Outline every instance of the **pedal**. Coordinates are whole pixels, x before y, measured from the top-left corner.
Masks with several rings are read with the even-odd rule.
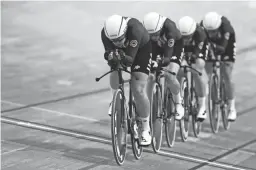
[[[138,145],[141,147],[148,147],[152,144],[146,145],[140,145],[138,141]]]
[[[162,116],[157,116],[156,119],[162,119]]]
[[[229,122],[235,122],[237,120],[234,120],[228,119]]]
[[[201,118],[197,118],[196,121],[201,122],[202,122],[206,119]]]

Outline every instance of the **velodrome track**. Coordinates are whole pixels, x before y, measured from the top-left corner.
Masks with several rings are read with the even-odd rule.
[[[209,170],[231,169],[235,170],[250,169],[256,169],[256,89],[256,57],[256,5],[248,2],[120,2],[1,2],[1,41],[1,89],[1,165],[3,170],[33,170],[37,169],[46,170],[61,170],[140,169]],[[171,148],[167,147],[165,140],[163,140],[163,148],[160,154],[154,154],[151,147],[146,148],[141,160],[135,161],[130,148],[125,163],[122,167],[117,166],[113,156],[110,135],[110,119],[107,113],[108,105],[111,98],[108,88],[108,78],[103,79],[100,83],[95,83],[95,78],[108,70],[108,66],[102,58],[103,48],[100,37],[100,32],[105,18],[114,13],[136,17],[141,20],[145,12],[156,11],[176,21],[183,15],[190,15],[199,21],[204,13],[215,10],[228,17],[234,26],[237,34],[237,58],[234,70],[234,80],[236,84],[236,104],[239,116],[236,122],[232,123],[230,130],[226,131],[221,127],[220,132],[214,136],[211,132],[209,122],[205,121],[200,138],[194,138],[192,132],[187,143],[181,142],[178,131],[175,147]]]

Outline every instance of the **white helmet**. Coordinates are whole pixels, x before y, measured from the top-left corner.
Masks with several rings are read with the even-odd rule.
[[[186,36],[192,35],[195,31],[196,29],[196,25],[197,25],[195,20],[192,18],[188,16],[185,16],[181,18],[178,22],[178,27],[180,31],[181,35]]]
[[[203,27],[207,30],[215,30],[219,28],[220,27],[222,20],[221,22],[221,18],[222,16],[215,12],[209,12],[204,16],[203,23]]]
[[[126,33],[128,20],[127,20],[123,17],[119,15],[113,15],[109,17],[105,20],[104,27],[105,35],[111,40],[116,39],[122,36]]]
[[[144,16],[143,23],[144,26],[149,33],[150,34],[152,34],[157,32],[162,28],[164,23],[166,19],[166,17],[162,16],[159,14],[155,12],[151,12],[149,13]]]

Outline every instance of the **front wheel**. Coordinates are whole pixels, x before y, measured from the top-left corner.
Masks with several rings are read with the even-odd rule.
[[[187,78],[183,77],[185,78],[182,78],[181,85],[181,95],[183,98],[183,102],[182,102],[184,109],[184,118],[180,120],[180,132],[181,138],[183,142],[187,141],[189,132],[189,89],[188,82]]]
[[[155,83],[155,85],[153,89],[153,95],[151,104],[152,104],[152,141],[152,147],[155,153],[159,152],[161,148],[162,140],[162,127],[163,123],[162,114],[162,102],[161,89],[159,84]]]
[[[209,85],[208,103],[208,107],[210,120],[211,128],[213,133],[218,133],[220,121],[220,105],[219,100],[220,100],[218,96],[219,96],[219,79],[217,75],[216,74],[212,74],[210,78]]]
[[[176,132],[176,123],[174,111],[174,105],[171,92],[170,89],[167,88],[165,95],[164,104],[164,110],[165,116],[164,114],[165,122],[165,131],[166,139],[168,147],[173,147],[175,142]]]
[[[126,155],[127,143],[127,126],[125,106],[125,99],[123,93],[121,89],[119,89],[115,91],[113,98],[112,105],[111,124],[112,147],[113,149],[115,159],[118,165],[122,165],[124,163]]]
[[[197,139],[199,137],[201,130],[202,126],[202,122],[197,120],[197,114],[199,110],[199,102],[197,94],[194,87],[192,86],[190,90],[191,90],[190,105],[190,111],[192,115],[192,124],[194,135]]]
[[[138,160],[141,158],[143,151],[143,147],[139,144],[139,140],[138,136],[135,139],[135,130],[138,135],[138,124],[136,121],[136,118],[131,116],[131,121],[130,119],[131,123],[130,128],[132,129],[131,132],[131,139],[132,149],[134,157]],[[133,101],[132,108],[130,108],[133,113],[129,115],[137,115],[136,110],[136,106],[134,102]]]

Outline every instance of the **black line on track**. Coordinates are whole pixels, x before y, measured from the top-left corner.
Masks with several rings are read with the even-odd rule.
[[[85,132],[71,130],[49,125],[33,122],[15,118],[11,118],[6,116],[0,116],[3,118],[11,120],[25,123],[29,123],[40,126],[48,127],[54,129],[58,130],[56,131],[51,130],[36,128],[38,127],[29,127],[25,125],[12,123],[1,120],[2,123],[11,124],[9,125],[19,126],[24,128],[38,130],[61,135],[70,137],[74,137],[79,139],[83,139],[99,143],[110,145],[112,145],[111,140],[111,138]],[[252,143],[256,142],[256,139],[253,140],[248,142],[235,148],[224,153],[209,160],[199,157],[192,155],[180,153],[178,152],[170,151],[166,149],[162,149],[164,152],[169,153],[177,154],[202,160],[221,164],[230,166],[234,166],[237,168],[245,169],[249,167],[245,167],[228,163],[222,162],[216,162],[217,159],[221,159],[220,158],[228,155]],[[176,156],[158,154],[158,155],[166,157],[171,157],[177,159],[186,161],[191,162],[198,163],[198,161],[186,159],[187,158],[182,158],[174,157]],[[220,166],[207,163],[201,163],[200,165],[206,166],[207,165],[213,167],[215,167],[224,168]],[[104,139],[109,141],[105,141],[98,139],[93,139],[89,137],[85,137],[88,136]],[[71,133],[78,134],[76,135],[68,134],[60,131],[70,132]],[[149,152],[149,151],[146,153],[154,153],[154,151]],[[198,167],[196,166],[191,169],[188,170],[194,170],[193,168]],[[216,160],[212,160],[215,159],[216,159]]]
[[[248,47],[245,47],[238,50],[236,54],[239,55],[247,52],[252,51],[256,49],[256,44],[252,45]]]
[[[213,158],[207,161],[212,162],[216,162],[217,160],[222,158],[235,152],[247,146],[256,142],[256,138],[254,139],[249,141],[230,150]],[[196,170],[205,166],[209,165],[209,163],[202,163],[194,167],[189,169],[190,170]],[[233,165],[236,166],[238,165]]]
[[[256,110],[256,106],[253,106],[253,107],[245,109],[239,112],[238,111],[238,116],[240,116],[248,113],[252,111]]]
[[[89,92],[74,94],[76,95],[67,96],[56,99],[49,100],[41,102],[30,104],[23,106],[13,108],[0,111],[2,112],[0,113],[5,113],[9,112],[16,111],[32,107],[34,107],[42,105],[56,103],[62,101],[73,99],[89,96],[96,94],[97,94],[109,91],[111,89],[109,88],[101,88],[103,89],[94,90]],[[126,83],[130,80],[125,80],[125,84]]]
[[[29,104],[25,106],[18,107],[4,110],[1,111],[1,113],[5,113],[19,110],[31,107],[33,107],[48,104],[54,103],[67,100],[83,97],[84,97],[100,93],[109,91],[109,88],[104,88],[100,89],[88,92],[75,94],[76,95],[67,96],[56,99],[54,99],[46,101],[30,104]],[[237,51],[237,55],[239,55],[247,52],[252,51],[256,49],[256,44],[254,44],[254,45],[240,49],[241,50]],[[125,80],[125,84],[126,83],[130,80]]]
[[[8,117],[6,116],[1,116],[1,118],[9,119],[10,120],[14,121],[23,122],[28,124],[32,124],[40,126],[44,126],[55,129],[59,131],[65,131],[67,132],[79,134],[85,136],[91,136],[107,140],[111,140],[112,139],[105,136],[98,135],[87,132],[83,132],[81,131],[68,129],[62,128],[55,126],[39,123],[34,122],[20,119]],[[25,125],[20,125],[6,122],[2,120],[0,120],[4,123],[10,124],[27,128],[32,129],[45,131],[53,133],[55,133],[67,136],[71,136],[72,135],[68,135],[61,132],[52,132],[51,130],[41,129],[34,127],[28,127]],[[94,140],[86,138],[87,137],[82,137],[75,136],[73,137],[89,140],[95,141]],[[98,141],[97,139],[96,142]]]

